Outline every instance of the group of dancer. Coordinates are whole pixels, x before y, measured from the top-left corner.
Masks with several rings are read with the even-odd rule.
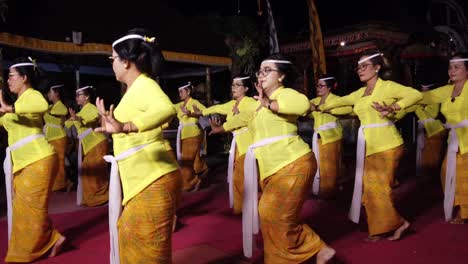
[[[12,104],[0,96],[0,123],[8,133],[7,158],[4,165],[9,207],[9,241],[6,262],[31,262],[45,255],[55,256],[64,244],[66,238],[53,228],[48,217],[48,202],[51,191],[65,188],[69,185],[64,170],[64,158],[67,141],[65,128],[75,127],[78,152],[78,174],[77,201],[79,205],[94,206],[109,202],[110,263],[172,263],[172,234],[182,191],[197,191],[209,169],[200,154],[206,146],[205,134],[198,124],[198,118],[216,113],[227,116],[225,122],[212,117],[210,134],[229,133],[233,135],[228,164],[229,201],[234,214],[242,214],[243,251],[246,257],[252,257],[255,242],[253,235],[262,232],[265,263],[302,263],[314,257],[317,263],[326,263],[334,257],[335,251],[323,241],[317,233],[299,219],[301,208],[311,192],[323,198],[333,197],[337,190],[337,178],[340,173],[343,131],[336,116],[353,114],[359,118],[361,125],[358,132],[354,189],[349,216],[352,221],[358,223],[364,205],[369,231],[368,241],[376,241],[386,236],[389,240],[399,240],[411,224],[399,214],[392,200],[392,190],[398,165],[403,153],[403,140],[394,122],[413,110],[419,118],[418,165],[422,170],[437,163],[433,147],[441,149],[448,129],[448,149],[441,172],[444,189],[445,220],[462,224],[468,217],[468,87],[468,54],[457,54],[450,59],[449,74],[450,84],[422,92],[379,77],[384,66],[383,55],[378,52],[363,53],[357,64],[357,73],[364,87],[344,97],[332,94],[337,81],[331,76],[322,76],[316,85],[317,97],[311,100],[292,88],[295,78],[293,63],[279,53],[262,60],[254,83],[251,76],[239,75],[233,79],[231,87],[233,100],[207,108],[191,96],[192,88],[190,83],[179,88],[180,103],[174,105],[155,80],[160,73],[164,59],[159,44],[143,29],[133,29],[112,44],[112,67],[117,80],[127,87],[117,107],[106,108],[103,100],[97,97],[95,106],[90,101],[90,86],[76,90],[76,101],[81,107],[79,113],[67,108],[60,100],[60,86],[51,87],[48,94],[51,106],[35,88],[37,84],[37,65],[31,61],[20,61],[9,68],[8,88],[18,98]],[[312,148],[298,136],[297,119],[307,115],[315,121]],[[175,116],[179,119],[176,154],[162,133]],[[113,156],[107,155],[109,146],[105,134],[112,134]],[[439,106],[447,121],[444,125],[437,118]],[[105,163],[111,163],[110,178]],[[257,92],[255,97],[248,96],[248,92]]]

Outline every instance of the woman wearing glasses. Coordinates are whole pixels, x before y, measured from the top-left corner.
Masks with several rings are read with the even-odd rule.
[[[258,101],[254,112],[237,114],[234,118],[239,127],[246,124],[252,136],[253,142],[248,149],[245,157],[243,219],[243,232],[244,254],[248,257],[252,257],[253,243],[253,234],[258,233],[261,227],[264,245],[264,263],[301,263],[315,256],[320,264],[326,263],[334,256],[335,251],[326,245],[314,231],[307,224],[299,224],[299,213],[309,193],[316,168],[315,158],[309,147],[297,134],[296,120],[300,116],[306,115],[310,108],[310,104],[307,97],[290,88],[294,80],[293,64],[278,53],[270,56],[261,63],[260,69],[257,73],[258,83],[256,87],[259,95],[255,97]],[[262,189],[262,194],[258,202],[258,180]]]
[[[58,158],[53,146],[49,144],[42,133],[43,123],[43,115],[47,112],[48,106],[47,102],[41,93],[31,88],[38,85],[39,71],[35,62],[31,60],[19,60],[9,68],[8,86],[10,91],[18,97],[15,103],[11,105],[3,99],[3,91],[0,90],[0,124],[8,133],[8,146],[4,166],[6,185],[8,216],[8,250],[4,262],[31,262],[42,257],[49,252],[49,257],[54,257],[60,250],[66,238],[53,228],[52,223],[48,217],[48,207],[49,197],[57,170]]]
[[[65,168],[65,156],[67,145],[67,136],[64,127],[64,122],[68,112],[67,107],[63,103],[61,99],[64,87],[64,85],[55,85],[50,87],[47,94],[48,100],[52,103],[49,107],[49,109],[44,116],[44,133],[46,138],[56,151],[58,155],[58,171],[52,189],[54,191],[62,190],[68,185],[72,183],[66,179]]]
[[[107,169],[107,163],[102,157],[108,154],[108,143],[106,137],[102,134],[94,132],[93,129],[99,126],[99,114],[95,105],[90,102],[92,86],[86,86],[76,90],[75,98],[77,103],[80,107],[80,111],[77,114],[74,109],[69,108],[70,117],[65,124],[68,127],[75,126],[78,134],[78,176],[77,199],[77,204],[90,207],[100,205],[108,201],[109,177]]]
[[[226,115],[226,122],[222,125],[216,122],[216,120],[212,120],[213,133],[232,132],[233,138],[230,151],[228,167],[228,175],[229,191],[230,205],[235,214],[240,214],[242,210],[244,186],[244,161],[246,152],[252,141],[251,135],[247,127],[238,127],[230,122],[234,116],[245,112],[249,113],[254,112],[257,106],[257,102],[253,98],[246,95],[250,89],[253,89],[252,83],[249,76],[239,75],[233,79],[231,87],[232,95],[233,99],[225,104],[215,105],[205,109],[200,110],[194,106],[195,112],[191,115],[200,116],[205,116],[216,113]]]
[[[383,235],[390,233],[389,240],[398,240],[409,226],[409,222],[400,216],[393,204],[391,187],[398,165],[403,153],[403,139],[391,120],[387,116],[397,110],[403,109],[416,103],[422,99],[422,94],[416,90],[391,81],[385,81],[378,77],[384,66],[383,55],[378,52],[365,52],[358,62],[357,73],[361,81],[366,86],[348,95],[321,106],[321,110],[330,110],[337,107],[346,106],[353,106],[354,113],[359,117],[361,124],[359,129],[357,150],[355,184],[349,217],[353,222],[359,223],[361,204],[365,207],[367,216],[369,235],[368,241],[377,241]]]
[[[441,103],[441,112],[447,120],[445,127],[449,130],[448,149],[443,163],[441,172],[444,191],[444,204],[445,220],[455,224],[464,224],[468,219],[468,116],[468,53],[458,53],[451,57],[449,64],[448,73],[450,80],[450,84],[439,88],[424,92],[424,98],[421,104],[436,104]]]
[[[333,101],[339,98],[330,91],[337,88],[337,84],[336,79],[331,76],[323,76],[318,81],[316,88],[317,97],[311,100],[311,114],[308,116],[314,120],[314,132],[312,142],[313,151],[317,160],[317,170],[315,174],[312,188],[313,194],[323,198],[330,198],[335,195],[337,187],[337,177],[340,170],[343,132],[341,126],[337,121],[336,115],[344,115],[352,113],[352,108],[348,106],[333,109],[327,112],[323,112],[319,110],[319,106]]]
[[[201,183],[201,176],[207,173],[208,169],[206,162],[201,156],[200,152],[203,142],[206,142],[204,133],[200,128],[198,124],[198,117],[190,116],[190,112],[194,112],[195,107],[202,110],[206,108],[205,106],[191,96],[193,86],[189,83],[178,88],[181,101],[174,106],[177,112],[177,117],[179,121],[179,125],[177,135],[177,149],[176,153],[177,159],[181,167],[181,171],[183,179],[183,191],[197,191]]]
[[[182,180],[177,163],[166,149],[161,127],[177,114],[173,104],[154,79],[160,74],[164,61],[162,52],[154,37],[147,37],[145,29],[134,29],[113,43],[112,66],[117,79],[128,87],[117,107],[111,106],[108,112],[104,107],[104,102],[98,98],[96,103],[102,118],[102,126],[95,130],[113,134],[115,157],[107,156],[106,160],[112,163],[111,188],[112,196],[109,205],[111,240],[111,263],[172,263],[171,237],[176,205],[180,197],[182,188]],[[123,190],[123,201],[120,200],[120,182]],[[120,216],[120,208],[123,203],[123,208]]]

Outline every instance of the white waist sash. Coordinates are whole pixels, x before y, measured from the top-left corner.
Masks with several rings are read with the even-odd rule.
[[[418,122],[417,139],[416,158],[416,168],[418,172],[421,170],[422,164],[422,154],[425,144],[425,136],[424,129],[425,131],[424,125],[435,120],[434,118],[426,118],[428,119],[420,120]]]
[[[318,132],[327,130],[337,128],[337,123],[335,122],[330,122],[320,126],[316,129],[314,131],[312,139],[312,149],[317,161],[317,168],[316,173],[314,177],[312,189],[312,191],[314,195],[318,195],[319,193],[320,181],[320,156],[318,142]]]
[[[234,194],[234,184],[233,180],[234,170],[234,164],[236,149],[236,140],[237,136],[248,131],[248,128],[244,128],[240,130],[232,133],[234,135],[233,136],[229,153],[228,165],[227,180],[229,187],[229,200],[230,208],[233,208]]]
[[[197,126],[197,123],[179,123],[178,129],[177,131],[176,146],[176,150],[177,160],[180,161],[181,159],[181,134],[183,127],[190,126]]]
[[[109,205],[108,203],[110,245],[110,264],[120,264],[119,250],[118,233],[117,223],[122,211],[122,195],[121,182],[118,165],[118,161],[122,160],[132,155],[138,151],[149,145],[150,143],[146,144],[140,145],[127,150],[121,153],[115,157],[111,155],[107,155],[103,157],[106,161],[111,163],[110,179],[109,186]]]
[[[446,176],[445,180],[444,201],[444,206],[445,220],[448,221],[452,219],[453,209],[455,197],[456,181],[456,157],[459,147],[459,142],[458,137],[456,133],[456,128],[468,127],[468,118],[454,125],[444,124],[445,128],[450,129],[449,136],[449,141],[447,151]]]
[[[244,197],[242,213],[243,233],[243,251],[245,256],[249,258],[252,257],[253,249],[253,235],[258,234],[259,230],[258,207],[258,171],[254,149],[274,143],[280,140],[291,137],[298,136],[295,134],[288,134],[264,139],[249,146],[245,157],[244,168]]]
[[[44,137],[44,134],[34,134],[36,135],[31,135],[24,138],[16,142],[12,145],[6,148],[6,153],[4,162],[3,166],[5,177],[5,182],[7,202],[7,211],[8,233],[8,240],[10,240],[12,228],[12,218],[13,214],[12,207],[13,191],[12,193],[13,186],[12,182],[13,178],[13,170],[11,152],[25,145],[38,138]]]
[[[363,181],[364,165],[365,157],[366,143],[364,135],[364,128],[375,128],[379,127],[390,126],[394,124],[391,122],[387,122],[386,123],[363,125],[361,125],[358,131],[357,148],[356,156],[356,160],[355,181],[353,194],[352,201],[349,213],[349,219],[355,223],[359,223],[361,205],[362,193]]]
[[[89,128],[77,136],[78,140],[79,140],[78,145],[78,174],[77,181],[78,179],[77,192],[77,205],[81,205],[82,203],[83,196],[82,181],[81,177],[82,175],[82,159],[83,154],[82,139],[84,138],[92,132],[93,132],[93,128]]]

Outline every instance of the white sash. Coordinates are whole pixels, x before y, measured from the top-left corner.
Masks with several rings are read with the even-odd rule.
[[[121,182],[118,165],[118,161],[122,160],[128,157],[150,144],[151,143],[140,145],[127,150],[121,153],[115,157],[111,155],[107,155],[103,157],[106,161],[111,163],[111,167],[109,187],[109,202],[108,207],[109,213],[109,224],[110,246],[110,264],[120,264],[119,250],[118,233],[117,223],[122,211],[122,195]]]
[[[65,128],[62,126],[50,123],[45,123],[43,127],[43,133],[45,136],[47,127],[51,127],[61,129]]]
[[[358,131],[358,133],[356,159],[355,182],[351,206],[349,213],[349,219],[355,223],[359,223],[361,205],[362,193],[363,182],[364,164],[365,157],[366,143],[364,135],[364,128],[375,128],[379,127],[390,126],[394,124],[391,122],[386,122],[386,123],[363,125],[361,125]]]
[[[183,127],[190,126],[197,126],[197,123],[179,123],[178,129],[177,132],[176,145],[176,149],[177,161],[179,161],[180,163],[181,157],[181,134]]]
[[[420,120],[418,122],[417,139],[416,158],[416,168],[417,172],[421,172],[422,162],[422,154],[425,144],[425,135],[424,131],[425,131],[424,125],[435,120],[434,118],[426,118],[428,119]]]
[[[296,136],[296,134],[288,134],[264,139],[249,146],[245,157],[244,168],[244,197],[242,213],[243,233],[243,251],[245,256],[249,258],[252,257],[253,249],[253,235],[258,234],[259,230],[258,205],[258,171],[254,149],[271,144],[283,139]]]
[[[77,193],[77,205],[81,205],[82,204],[83,194],[82,184],[81,180],[82,172],[82,159],[83,154],[82,139],[84,138],[92,132],[93,132],[93,128],[89,128],[77,136],[78,140],[79,140],[78,145],[78,175],[77,180],[78,178]]]
[[[233,132],[233,136],[229,153],[228,165],[227,180],[229,187],[229,200],[230,208],[233,208],[234,194],[234,184],[233,180],[234,168],[234,164],[236,149],[236,139],[238,135],[248,131],[248,128],[244,128],[240,130]]]
[[[446,175],[445,181],[444,202],[444,206],[445,220],[448,221],[452,219],[454,201],[455,197],[456,181],[456,157],[459,147],[459,142],[458,137],[456,133],[456,128],[468,127],[468,118],[454,125],[444,124],[445,128],[450,129],[449,136],[449,141],[447,151]]]
[[[312,149],[317,161],[317,168],[316,173],[314,177],[312,189],[312,191],[314,195],[318,195],[319,193],[320,181],[320,158],[318,142],[318,132],[327,130],[337,128],[337,124],[334,120],[334,122],[330,122],[322,125],[315,129],[313,134],[312,141]]]
[[[5,177],[6,194],[7,200],[7,211],[8,233],[8,240],[10,240],[12,228],[12,221],[13,211],[12,207],[13,191],[12,193],[13,186],[12,182],[13,178],[13,172],[12,163],[11,152],[17,149],[38,138],[44,137],[44,134],[34,134],[36,135],[31,135],[21,139],[12,145],[6,148],[6,153],[4,162],[3,166]]]

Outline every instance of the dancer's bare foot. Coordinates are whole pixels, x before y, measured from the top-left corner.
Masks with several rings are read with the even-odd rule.
[[[49,255],[49,257],[54,257],[59,254],[63,246],[65,241],[66,241],[66,237],[65,236],[61,236],[57,241],[54,246],[53,246]]]
[[[461,224],[465,224],[466,223],[465,220],[458,217],[455,218],[449,221],[450,224],[459,224],[457,225]]]
[[[395,230],[394,234],[388,238],[388,240],[393,241],[399,240],[404,232],[409,228],[410,224],[409,222],[405,220],[404,222],[399,228]]]
[[[201,182],[201,180],[199,180],[195,185],[192,190],[188,191],[191,192],[197,192],[199,190]]]
[[[318,253],[316,259],[317,259],[316,263],[319,264],[325,264],[333,258],[336,252],[333,248],[326,246],[325,245]]]
[[[364,239],[364,242],[373,243],[374,243],[380,240],[382,237],[377,235],[371,236],[369,235],[368,237]]]
[[[177,215],[174,215],[173,219],[172,232],[174,233],[176,228],[177,222]]]

